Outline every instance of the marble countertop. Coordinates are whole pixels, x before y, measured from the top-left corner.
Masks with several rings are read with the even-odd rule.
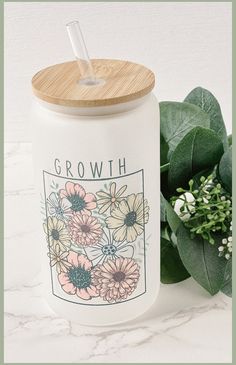
[[[6,143],[5,148],[5,309],[5,362],[10,363],[19,362],[23,363],[46,362],[87,363],[137,362],[172,363],[198,362],[221,363],[232,361],[231,324],[231,299],[220,293],[212,298],[200,286],[191,279],[174,285],[162,285],[158,300],[146,314],[132,322],[123,325],[108,327],[84,327],[77,324],[73,324],[53,313],[44,300],[41,293],[40,262],[39,258],[40,252],[35,239],[36,233],[37,205],[34,196],[31,148],[31,143]]]

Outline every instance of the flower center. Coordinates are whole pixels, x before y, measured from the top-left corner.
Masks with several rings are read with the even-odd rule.
[[[87,225],[81,225],[80,227],[82,232],[87,233],[91,232],[90,231],[90,227]]]
[[[116,282],[120,282],[124,280],[125,276],[125,273],[121,271],[119,271],[113,274],[113,278]]]
[[[91,283],[91,272],[84,269],[85,268],[79,267],[73,267],[69,270],[68,275],[70,280],[74,286],[80,289],[89,287]]]
[[[59,240],[59,231],[55,229],[52,229],[51,231],[51,235],[54,240]]]
[[[78,195],[72,195],[67,197],[71,204],[72,204],[71,209],[76,212],[79,211],[83,210],[85,208],[86,204],[83,198],[82,198]]]
[[[111,200],[112,203],[115,203],[116,202],[116,198],[114,197],[112,197]]]
[[[132,211],[128,213],[125,218],[124,222],[126,226],[133,226],[135,224],[137,215],[136,212]]]
[[[64,212],[63,213],[63,209],[59,206],[57,207],[56,207],[55,211],[57,215],[58,215],[62,216]]]
[[[102,253],[105,255],[114,255],[116,253],[117,249],[115,245],[111,244],[106,244],[108,245],[104,245],[102,248]]]

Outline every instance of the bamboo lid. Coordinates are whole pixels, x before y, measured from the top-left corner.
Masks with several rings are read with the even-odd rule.
[[[79,84],[80,75],[78,66],[76,61],[68,62],[51,66],[40,71],[33,77],[32,82],[33,91],[36,96],[46,102],[64,106],[81,107],[87,107],[111,105],[125,102],[137,99],[151,92],[155,83],[155,77],[152,71],[142,65],[123,60],[103,59],[93,59],[92,64],[97,78],[105,80],[105,83],[91,86]]]

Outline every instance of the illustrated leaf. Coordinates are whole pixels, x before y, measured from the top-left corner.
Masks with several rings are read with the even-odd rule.
[[[161,166],[167,163],[168,163],[168,157],[167,159],[169,148],[168,144],[165,140],[161,133],[160,134],[160,162]]]
[[[174,247],[171,243],[171,242],[164,238],[161,238],[161,282],[165,284],[176,283],[184,280],[191,276],[190,275],[185,268],[180,258],[178,251],[178,249]]]
[[[212,167],[218,163],[224,151],[222,142],[214,131],[200,127],[195,127],[186,135],[178,145],[172,154],[170,160],[168,183],[170,190],[174,191],[178,187],[185,187],[190,179],[196,174],[201,171]]]
[[[224,277],[223,283],[221,289],[222,292],[226,295],[230,297],[232,297],[232,258],[230,258],[227,263],[226,265]]]
[[[161,134],[169,146],[169,156],[173,152],[178,144],[187,133],[192,129],[197,126],[208,128],[210,127],[210,120],[208,115],[197,106],[193,105],[189,103],[182,102],[170,102],[160,102],[160,126]]]
[[[225,150],[228,148],[228,143],[226,130],[220,106],[217,100],[212,93],[205,89],[201,87],[197,87],[190,92],[184,100],[186,102],[190,103],[199,107],[205,112],[209,115],[210,121],[210,129],[215,131],[222,142]]]
[[[178,230],[177,235],[177,242],[179,254],[182,261],[187,270],[192,277],[204,288],[212,295],[216,294],[222,287],[224,279],[224,275],[226,263],[224,259],[218,256],[218,244],[211,245],[208,241],[203,240],[201,237],[193,238],[193,240],[190,236],[190,232],[181,224]]]
[[[224,153],[220,161],[218,168],[218,174],[223,186],[226,190],[232,194],[232,146],[230,146],[228,150]]]
[[[232,144],[232,135],[231,133],[228,137],[228,143],[230,147]]]

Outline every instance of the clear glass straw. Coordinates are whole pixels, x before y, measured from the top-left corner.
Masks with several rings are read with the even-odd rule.
[[[81,29],[78,21],[73,21],[66,24],[66,26],[74,54],[77,61],[81,76],[80,83],[84,84],[91,85],[97,84],[96,78],[94,74],[93,68],[88,53],[87,49]]]

